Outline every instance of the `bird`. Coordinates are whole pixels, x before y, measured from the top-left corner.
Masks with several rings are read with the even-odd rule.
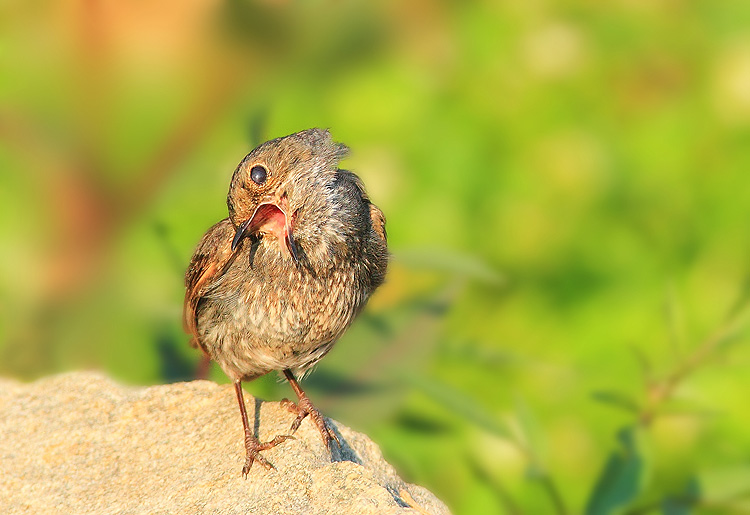
[[[371,202],[361,179],[353,172],[339,168],[339,163],[349,152],[348,146],[334,141],[328,129],[314,128],[266,141],[246,155],[232,174],[227,198],[228,216],[208,229],[201,239],[186,270],[183,324],[193,346],[201,349],[233,382],[243,424],[246,459],[241,473],[246,479],[254,461],[269,469],[276,468],[260,453],[289,440],[305,418],[310,417],[328,449],[332,451],[333,442],[341,446],[337,435],[297,382],[329,352],[385,279],[389,257],[384,213]],[[250,428],[241,384],[275,371],[283,374],[298,398],[297,404],[284,398],[281,404],[297,415],[288,433],[261,443]]]

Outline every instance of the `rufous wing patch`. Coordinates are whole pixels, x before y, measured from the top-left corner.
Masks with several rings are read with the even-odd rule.
[[[371,203],[370,206],[370,214],[372,226],[375,231],[379,234],[384,241],[386,241],[386,230],[385,225],[386,221],[383,213],[378,207]]]
[[[187,269],[185,277],[186,293],[183,306],[183,328],[191,337],[190,344],[194,347],[201,347],[197,327],[197,306],[204,293],[225,271],[233,256],[231,245],[235,230],[230,221],[225,219],[215,225],[206,232],[198,246]]]

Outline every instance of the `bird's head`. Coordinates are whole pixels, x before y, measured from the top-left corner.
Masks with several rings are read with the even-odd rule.
[[[316,220],[322,222],[330,212],[326,192],[337,170],[338,163],[348,152],[348,147],[334,142],[328,130],[310,129],[264,143],[248,154],[237,167],[232,178],[227,199],[230,219],[236,229],[232,250],[236,249],[244,238],[251,235],[262,235],[266,238],[275,238],[283,252],[296,261],[300,259],[298,235],[304,238],[305,234],[314,234]]]

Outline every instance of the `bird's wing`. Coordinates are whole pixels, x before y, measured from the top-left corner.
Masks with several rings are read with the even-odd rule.
[[[197,327],[197,307],[200,300],[208,289],[223,275],[227,267],[231,262],[234,255],[231,249],[231,245],[235,232],[235,228],[229,219],[225,219],[210,228],[203,236],[193,256],[186,272],[185,279],[186,291],[183,310],[183,328],[191,337],[191,345],[197,348],[200,344]]]
[[[378,207],[371,203],[370,204],[370,215],[372,227],[378,235],[382,238],[383,242],[387,242],[386,228],[385,226],[386,222],[385,217],[383,213]]]
[[[354,185],[359,196],[369,207],[371,224],[373,229],[382,240],[383,244],[387,241],[386,228],[386,222],[384,214],[376,205],[372,203],[366,191],[363,181],[354,173],[346,170],[337,170],[337,175],[349,184]]]

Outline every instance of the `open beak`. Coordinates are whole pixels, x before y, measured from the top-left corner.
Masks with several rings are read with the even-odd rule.
[[[235,251],[244,237],[253,234],[263,233],[275,235],[278,241],[283,243],[295,262],[299,263],[299,250],[293,236],[287,198],[285,196],[280,199],[271,200],[259,204],[252,216],[238,227],[232,242],[231,249]]]
[[[252,218],[242,223],[236,230],[236,232],[232,242],[231,249],[233,253],[238,246],[240,242],[246,235],[250,234],[250,230],[249,232],[248,229],[252,221]]]

